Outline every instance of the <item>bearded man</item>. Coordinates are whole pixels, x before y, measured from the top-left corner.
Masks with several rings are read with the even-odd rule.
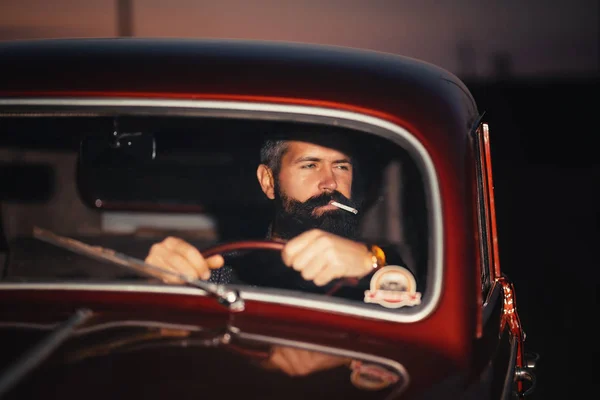
[[[274,204],[274,213],[267,235],[268,239],[284,241],[285,245],[281,253],[238,257],[224,268],[225,260],[220,254],[205,259],[198,249],[181,239],[170,237],[152,246],[145,262],[184,274],[195,279],[209,280],[216,283],[234,283],[238,281],[257,285],[301,289],[323,293],[337,278],[353,278],[366,284],[358,285],[362,291],[372,274],[386,263],[386,253],[380,247],[358,240],[359,213],[355,213],[347,210],[360,210],[364,196],[362,185],[358,185],[358,161],[351,155],[356,152],[347,140],[334,136],[310,141],[302,138],[266,140],[261,149],[261,159],[257,171],[257,178],[263,192]],[[395,264],[403,265],[398,253],[393,253]],[[232,263],[240,267],[230,268]]]

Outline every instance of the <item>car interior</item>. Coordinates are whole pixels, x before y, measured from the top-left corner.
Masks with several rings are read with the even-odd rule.
[[[98,280],[148,279],[123,268],[70,252],[39,240],[32,235],[33,228],[38,227],[93,245],[111,249],[143,260],[152,245],[168,236],[180,237],[201,249],[218,243],[265,238],[273,206],[260,189],[256,176],[260,146],[265,138],[296,137],[309,131],[319,136],[342,137],[360,151],[353,190],[361,190],[365,200],[360,228],[362,237],[372,242],[382,241],[397,244],[401,249],[403,259],[416,267],[418,281],[424,279],[427,262],[428,234],[428,218],[422,174],[404,148],[384,138],[352,129],[322,124],[267,119],[176,116],[66,115],[58,116],[0,116],[0,247],[1,277],[3,281]]]

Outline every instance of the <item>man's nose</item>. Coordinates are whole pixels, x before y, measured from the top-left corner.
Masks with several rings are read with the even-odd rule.
[[[321,174],[319,184],[319,188],[321,191],[334,192],[337,188],[337,182],[334,174],[332,170],[328,169],[324,169]]]

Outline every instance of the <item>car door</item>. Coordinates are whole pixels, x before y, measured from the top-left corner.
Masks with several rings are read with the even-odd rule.
[[[484,369],[491,383],[491,392],[501,394],[501,398],[521,397],[532,392],[535,386],[535,378],[532,367],[525,358],[524,346],[525,336],[517,311],[514,285],[502,270],[500,265],[499,244],[497,230],[489,125],[481,122],[472,133],[476,181],[477,226],[478,238],[478,263],[480,303],[480,310],[478,328],[478,346],[480,353],[489,355],[480,359],[492,360]]]

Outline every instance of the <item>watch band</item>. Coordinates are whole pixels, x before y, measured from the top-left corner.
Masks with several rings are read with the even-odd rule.
[[[369,248],[371,255],[372,264],[373,270],[377,270],[382,267],[386,265],[386,259],[385,252],[379,246],[375,245],[370,245]]]

